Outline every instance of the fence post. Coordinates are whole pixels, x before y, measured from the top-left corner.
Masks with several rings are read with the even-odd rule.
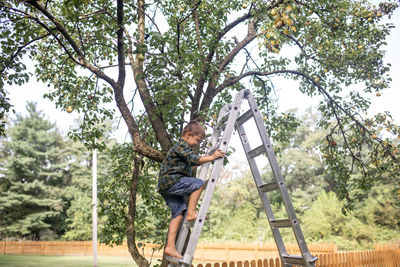
[[[316,262],[316,266],[321,267],[325,267],[324,262],[325,264],[327,255],[326,254],[322,254],[318,256],[318,261]]]
[[[330,256],[329,263],[329,267],[332,267],[336,265],[337,261],[336,262],[337,253],[329,255]]]
[[[372,262],[371,251],[367,251],[366,255],[367,253],[367,260],[368,258],[367,262],[367,266],[372,266]]]
[[[266,259],[263,260],[263,265],[261,266],[265,267],[268,267],[268,260]]]
[[[270,267],[275,267],[274,260],[272,259],[270,259],[269,262]]]
[[[347,253],[343,252],[341,254],[341,265],[342,267],[346,267],[346,254]]]

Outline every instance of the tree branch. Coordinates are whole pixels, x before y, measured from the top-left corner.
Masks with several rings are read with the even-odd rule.
[[[73,39],[66,30],[50,12],[37,1],[27,1],[26,3],[30,4],[38,10],[43,14],[54,24],[57,29],[68,42],[70,44],[74,51],[78,56],[79,60],[84,60],[84,56],[82,52],[79,48],[78,46]]]
[[[117,3],[117,23],[118,27],[117,34],[117,38],[118,60],[118,67],[119,71],[117,84],[118,83],[121,89],[122,88],[124,87],[125,78],[126,74],[125,67],[125,58],[124,39],[123,41],[124,33],[124,29],[123,25],[124,21],[124,11],[123,9],[124,5],[123,0],[118,0]]]
[[[195,10],[193,14],[193,18],[195,23],[196,36],[199,49],[200,55],[204,57],[204,52],[201,41],[200,28],[199,23],[199,19],[197,10]],[[204,60],[204,59],[205,58],[201,59]],[[203,62],[204,64],[204,61]]]
[[[114,90],[114,96],[119,110],[127,125],[128,129],[131,134],[134,148],[133,149],[139,153],[149,158],[161,162],[165,156],[163,153],[147,145],[142,139],[140,135],[138,126],[128,108],[123,95],[123,87],[103,72],[86,61],[83,56],[82,52],[63,26],[38,2],[32,1],[26,3],[28,3],[40,11],[55,25],[57,30],[63,35],[79,57],[79,60],[76,60],[59,38],[55,34],[51,32],[47,26],[36,18],[29,15],[29,17],[33,19],[52,34],[55,39],[59,42],[61,46],[76,64],[86,67],[98,77],[109,83]]]
[[[218,77],[225,68],[235,57],[243,48],[257,37],[265,33],[263,32],[257,34],[255,31],[255,27],[256,21],[253,21],[249,23],[248,30],[248,35],[241,42],[237,43],[233,50],[224,58],[219,67],[217,74]]]
[[[13,61],[22,51],[24,49],[34,42],[42,39],[51,35],[52,34],[48,33],[47,34],[40,36],[29,41],[21,46],[18,47],[15,53],[11,56],[9,60],[6,61],[3,68],[1,69],[0,70],[0,74],[2,74],[9,66]]]
[[[191,112],[191,119],[195,119],[198,113],[199,108],[200,104],[200,100],[203,93],[203,88],[206,82],[210,68],[211,64],[210,64],[213,57],[218,43],[222,38],[226,34],[236,26],[241,23],[252,17],[252,14],[249,12],[242,16],[238,18],[229,24],[224,27],[217,35],[214,40],[214,44],[210,46],[210,49],[206,57],[202,60],[203,66],[201,72],[202,74],[199,79],[197,83],[196,89],[193,98]]]
[[[143,46],[145,46],[145,5],[144,0],[138,0],[138,25],[139,39],[137,40],[140,53],[137,54],[134,64],[134,76],[137,87],[143,104],[149,116],[149,119],[154,130],[157,138],[160,144],[163,151],[168,151],[172,146],[172,142],[165,128],[161,118],[157,112],[157,108],[148,90],[146,82],[144,78],[143,55]]]
[[[186,20],[196,11],[199,6],[201,2],[201,0],[199,0],[192,9],[191,12],[182,19],[177,23],[177,46],[176,44],[177,50],[177,52],[180,56],[180,24],[181,24]]]
[[[222,61],[217,70],[209,81],[206,92],[200,107],[200,110],[204,110],[208,108],[211,104],[213,99],[219,92],[216,87],[220,76],[223,71],[226,67],[244,47],[252,41],[257,37],[264,33],[259,33],[257,34],[255,30],[255,26],[258,20],[254,20],[249,23],[247,36],[233,48],[233,49]]]
[[[329,100],[332,109],[335,110],[335,107],[342,112],[347,116],[359,127],[366,133],[367,133],[371,136],[372,134],[364,125],[363,123],[359,121],[356,117],[340,105],[322,86],[308,75],[304,73],[298,71],[292,70],[278,70],[276,71],[267,72],[255,71],[250,71],[241,75],[225,80],[221,85],[217,87],[217,91],[219,92],[228,86],[232,85],[237,82],[241,79],[245,77],[253,75],[264,76],[269,76],[275,74],[292,74],[303,77],[317,87],[319,92]],[[380,138],[376,138],[376,140],[386,151],[395,162],[399,162],[397,158],[391,154],[389,147],[385,146]]]

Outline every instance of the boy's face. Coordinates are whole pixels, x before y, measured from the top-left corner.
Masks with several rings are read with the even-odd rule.
[[[189,146],[193,148],[194,147],[199,146],[199,145],[203,140],[203,138],[199,135],[194,135],[190,132],[189,132],[185,134],[186,135],[182,137],[185,142],[188,143]]]

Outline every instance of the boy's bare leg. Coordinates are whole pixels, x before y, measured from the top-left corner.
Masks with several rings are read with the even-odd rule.
[[[187,221],[192,221],[196,219],[197,217],[196,205],[197,205],[199,199],[201,194],[204,187],[204,185],[197,190],[193,192],[190,196],[189,200],[187,213],[186,218]]]
[[[183,256],[176,250],[175,243],[178,231],[179,228],[183,218],[183,214],[171,219],[169,226],[167,241],[167,244],[165,248],[165,254],[176,258],[182,258]]]

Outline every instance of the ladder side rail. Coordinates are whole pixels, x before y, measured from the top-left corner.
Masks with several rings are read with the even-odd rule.
[[[292,224],[292,228],[295,234],[296,239],[301,252],[306,262],[312,260],[313,258],[309,252],[308,248],[305,241],[300,225],[295,212],[287,189],[273,149],[273,147],[269,139],[269,135],[266,131],[263,121],[254,97],[250,94],[248,94],[247,97],[250,107],[253,110],[254,118],[259,133],[263,143],[266,146],[268,159],[270,163],[273,174],[279,185],[281,194],[287,213]]]
[[[221,134],[221,130],[218,126],[218,124],[214,127],[210,142],[211,146],[207,148],[207,154],[208,154],[214,149],[218,142],[218,139]],[[205,178],[207,175],[209,167],[211,164],[211,162],[207,162],[201,166],[199,174],[199,179],[205,180]],[[221,109],[218,116],[217,121],[218,122],[231,111],[231,104],[226,104]]]
[[[249,156],[248,152],[251,151],[250,145],[247,139],[247,135],[246,134],[243,125],[237,125],[237,130],[250,167],[255,183],[256,183],[258,192],[261,199],[267,216],[271,231],[272,231],[277,247],[279,251],[279,255],[281,259],[281,262],[285,262],[282,255],[286,255],[287,253],[286,248],[282,239],[279,229],[275,227],[270,222],[275,219],[275,217],[269,200],[266,193],[260,190],[260,186],[263,184],[259,170],[256,163],[255,159]]]
[[[195,251],[201,232],[204,222],[212,197],[219,174],[221,169],[223,165],[223,158],[219,158],[214,162],[212,170],[208,184],[204,194],[197,218],[194,225],[185,253],[181,262],[181,266],[191,265]],[[229,142],[234,129],[234,125],[239,113],[240,108],[243,97],[244,99],[244,94],[245,90],[241,90],[235,97],[226,126],[225,130],[223,135],[222,142],[219,147],[222,151],[227,152],[229,146]]]

